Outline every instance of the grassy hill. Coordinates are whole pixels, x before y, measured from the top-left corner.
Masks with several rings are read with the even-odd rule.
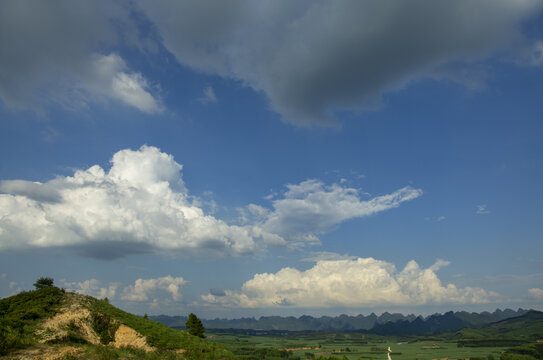
[[[72,293],[51,286],[38,290],[26,292],[0,300],[0,355],[8,359],[139,359],[233,359],[234,355],[219,344],[213,343],[186,333],[123,311],[113,306],[106,301]]]
[[[543,326],[543,312],[535,311],[532,310],[524,315],[508,319],[490,324],[481,328],[466,328],[459,331],[456,334],[459,346],[474,347],[497,346],[511,346],[501,357],[502,360],[532,360],[543,359]]]
[[[492,323],[480,328],[465,328],[457,332],[456,336],[459,338],[470,339],[516,339],[528,341],[535,341],[543,339],[543,312],[532,310],[521,316],[515,317]]]

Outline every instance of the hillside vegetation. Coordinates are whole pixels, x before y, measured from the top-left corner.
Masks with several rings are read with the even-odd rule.
[[[543,312],[533,310],[521,316],[515,317],[492,323],[480,328],[465,328],[457,332],[457,338],[475,339],[479,339],[483,340],[488,339],[502,339],[506,338],[511,339],[517,339],[521,341],[535,341],[543,339]]]
[[[396,360],[447,358],[452,359],[468,358],[475,359],[530,360],[543,359],[543,312],[534,311],[476,328],[464,328],[455,332],[418,336],[410,332],[433,333],[447,327],[449,331],[466,321],[467,312],[461,320],[455,312],[393,323],[377,328],[390,333],[405,332],[402,336],[383,336],[372,334],[367,331],[289,333],[278,332],[277,336],[249,336],[242,334],[214,334],[207,340],[144,318],[123,311],[111,305],[108,301],[66,292],[53,286],[45,286],[38,290],[26,292],[0,300],[0,357],[7,360],[24,359],[63,360],[86,359],[203,359],[286,360],[314,359],[327,360],[353,360],[385,358],[389,346],[393,348],[392,357]],[[485,314],[480,321],[488,319],[495,314]],[[257,330],[261,335],[268,332]]]
[[[186,333],[123,311],[113,306],[106,301],[72,293],[67,293],[53,285],[33,291],[25,292],[0,300],[0,354],[7,359],[189,359],[229,359],[234,358],[233,354],[226,350],[222,345],[204,340]]]

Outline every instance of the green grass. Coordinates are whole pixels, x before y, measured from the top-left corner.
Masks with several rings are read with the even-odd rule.
[[[221,333],[209,334],[206,340],[123,311],[102,300],[70,294],[79,298],[92,314],[92,325],[104,344],[111,342],[118,323],[128,326],[145,336],[149,344],[159,350],[147,353],[142,350],[125,348],[121,349],[105,346],[94,346],[86,343],[78,334],[75,324],[72,332],[68,329],[68,336],[63,342],[83,349],[83,355],[67,356],[65,360],[78,358],[107,360],[112,359],[182,359],[303,360],[308,359],[345,360],[386,359],[387,347],[392,347],[392,360],[427,360],[439,358],[458,359],[481,359],[528,360],[543,359],[543,345],[534,342],[543,335],[543,315],[536,312],[528,316],[502,322],[486,328],[461,330],[455,334],[438,337],[386,337],[355,332],[341,333],[306,332],[290,333],[284,336],[255,336]],[[20,294],[0,300],[0,355],[22,348],[38,344],[35,333],[43,320],[54,315],[66,299],[64,291],[53,286]],[[511,349],[507,347],[523,342],[527,343]],[[185,353],[174,353],[175,349],[185,349]]]
[[[514,339],[528,341],[535,341],[541,339],[543,336],[543,312],[531,311],[524,315],[519,317],[509,319],[486,326],[482,328],[466,328],[461,330],[456,333],[456,338],[461,339]]]
[[[470,348],[466,347],[458,347],[456,341],[434,339],[430,340],[412,337],[405,338],[395,337],[386,337],[356,333],[316,333],[302,333],[285,336],[259,336],[237,335],[219,333],[211,335],[211,340],[221,343],[235,354],[244,357],[245,349],[272,349],[312,348],[289,351],[283,358],[297,359],[341,359],[346,360],[387,359],[387,350],[390,345],[392,352],[391,356],[393,360],[413,360],[417,359],[426,360],[439,358],[458,359],[484,359],[493,358],[497,360],[507,348],[498,346]],[[263,356],[258,359],[270,359],[278,357]]]
[[[503,360],[532,360],[543,359],[543,343],[532,343],[530,344],[526,344],[516,347],[509,349],[503,357]]]
[[[149,345],[162,350],[168,350],[183,349],[187,350],[186,355],[191,358],[222,359],[227,359],[234,358],[233,354],[227,350],[222,345],[199,338],[179,330],[172,329],[160,323],[148,320],[121,310],[113,306],[104,300],[99,300],[87,295],[86,300],[88,302],[90,311],[96,313],[104,315],[116,320],[125,325],[132,328],[147,338]]]
[[[104,346],[91,346],[87,345],[82,347],[84,350],[83,355],[73,356],[66,356],[64,360],[75,360],[79,358],[83,358],[86,360],[113,360],[118,359],[133,360],[137,359],[154,360],[166,359],[167,360],[179,360],[188,358],[183,354],[179,354],[169,351],[164,351],[146,352],[143,350],[132,348],[116,348]]]
[[[64,292],[60,289],[51,286],[38,290],[26,292],[22,292],[17,295],[0,300],[0,356],[14,349],[27,347],[36,343],[34,333],[41,321],[46,318],[53,315],[60,306],[64,296]]]
[[[70,293],[70,295],[80,300],[84,306],[88,308],[92,316],[92,326],[99,336],[103,345],[113,341],[114,334],[119,323],[132,328],[139,333],[145,336],[149,345],[155,347],[158,351],[146,353],[142,350],[132,349],[117,349],[105,346],[94,346],[86,343],[85,339],[81,337],[74,323],[72,330],[68,325],[67,336],[59,341],[66,345],[78,346],[85,349],[85,359],[227,359],[235,359],[234,355],[220,344],[199,338],[182,331],[172,329],[164,325],[123,311],[111,305],[106,301]],[[35,333],[45,319],[54,316],[67,299],[67,294],[62,290],[51,286],[38,290],[26,292],[0,300],[0,356],[7,354],[15,350],[38,345]],[[175,353],[175,349],[183,349],[187,351],[181,354]],[[74,356],[67,356],[68,360]]]

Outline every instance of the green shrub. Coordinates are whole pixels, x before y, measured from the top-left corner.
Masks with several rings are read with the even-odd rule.
[[[38,290],[25,292],[6,298],[0,300],[0,354],[5,354],[12,350],[28,346],[35,342],[34,337],[34,333],[40,320],[53,315],[60,306],[64,295],[63,291],[53,286],[49,286]]]
[[[142,335],[146,337],[148,344],[160,350],[167,350],[184,349],[188,351],[183,354],[185,358],[194,359],[233,359],[234,355],[219,344],[206,341],[182,331],[170,328],[163,324],[145,319],[139,316],[134,315],[121,310],[102,300],[99,300],[92,297],[85,297],[89,304],[89,309],[94,313],[104,314],[118,322],[132,328]]]
[[[114,341],[115,332],[116,332],[119,326],[116,322],[111,319],[111,317],[105,314],[96,313],[92,313],[92,322],[93,330],[97,333],[100,338],[100,342],[105,345],[109,344],[110,342]]]
[[[52,287],[54,282],[55,281],[51,278],[47,277],[40,277],[33,285],[37,290],[42,289],[48,287]]]
[[[0,355],[4,355],[8,353],[11,349],[18,348],[20,344],[20,333],[12,328],[0,323]]]

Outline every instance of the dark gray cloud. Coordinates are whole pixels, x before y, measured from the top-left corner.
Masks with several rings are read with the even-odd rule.
[[[202,72],[236,80],[266,95],[272,109],[281,114],[283,120],[301,126],[333,124],[336,111],[361,111],[379,106],[383,93],[394,91],[423,78],[448,79],[465,84],[469,88],[483,88],[481,81],[473,78],[486,71],[471,65],[497,51],[522,42],[520,23],[541,11],[543,0],[470,0],[302,1],[173,1],[93,2],[62,0],[51,2],[21,0],[0,1],[0,99],[9,106],[38,107],[45,101],[54,101],[67,107],[82,106],[101,98],[117,100],[146,112],[161,111],[160,100],[150,93],[147,79],[142,74],[128,69],[130,65],[115,52],[120,43],[144,51],[149,39],[142,34],[133,14],[137,13],[147,18],[156,29],[165,47],[172,52],[180,63]],[[136,94],[126,90],[136,88]]]
[[[137,28],[130,16],[129,2],[125,1],[111,2],[100,0],[90,2],[78,0],[60,0],[49,2],[25,0],[8,0],[0,2],[0,98],[7,106],[17,108],[31,108],[40,111],[43,105],[51,102],[59,104],[67,108],[84,108],[91,102],[107,99],[114,99],[147,112],[160,110],[160,104],[148,93],[146,80],[139,73],[128,73],[127,64],[115,52],[115,47],[121,42],[128,44],[137,42]],[[136,89],[131,94],[127,88]]]
[[[132,255],[150,253],[153,251],[153,247],[149,243],[139,242],[130,236],[130,234],[112,234],[107,235],[102,233],[103,240],[84,244],[74,247],[75,252],[82,256],[93,258],[99,260],[113,261],[123,257]]]
[[[279,1],[257,2],[238,0],[225,3],[180,1],[140,2],[143,9],[157,26],[166,46],[180,62],[201,71],[240,80],[249,86],[266,94],[273,108],[282,115],[284,120],[298,125],[327,124],[334,121],[334,111],[347,109],[362,110],[378,105],[384,92],[397,90],[410,82],[426,76],[440,78],[444,76],[443,65],[452,61],[468,64],[472,60],[508,45],[521,38],[517,28],[520,21],[540,11],[542,0],[512,1],[507,0],[409,1]],[[454,79],[461,82],[466,79]]]
[[[210,294],[215,296],[222,297],[226,296],[225,290],[217,288],[214,288],[209,290]]]
[[[20,180],[7,180],[3,181],[0,181],[0,192],[8,193],[8,194],[25,196],[30,199],[42,202],[60,202],[62,198],[58,190],[56,189],[54,180],[44,184],[42,183]]]

